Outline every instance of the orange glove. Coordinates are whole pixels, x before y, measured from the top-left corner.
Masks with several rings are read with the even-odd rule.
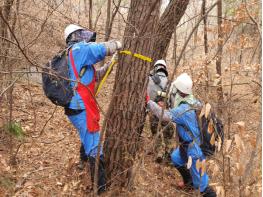
[[[149,102],[150,98],[148,94],[146,94],[146,104]]]

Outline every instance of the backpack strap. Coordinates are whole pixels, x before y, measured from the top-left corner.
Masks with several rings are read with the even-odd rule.
[[[163,91],[167,88],[165,86],[164,89],[161,85],[161,80],[159,75],[157,74],[152,75],[152,73],[150,76],[153,81],[161,90],[162,91]]]
[[[185,101],[181,101],[179,105],[183,104],[187,104],[191,107],[193,107],[192,111],[193,110],[194,110],[196,115],[196,119],[198,124],[198,129],[199,127],[200,135],[198,136],[202,136],[202,135],[201,131],[202,132],[199,124],[199,120],[197,112],[193,105],[190,104]],[[181,125],[179,126],[182,126],[190,137],[191,139],[192,137],[192,143],[195,142],[196,142],[196,138],[187,126],[179,124]],[[200,147],[200,143],[201,143],[202,143],[202,139],[201,138],[201,142],[199,143],[197,143]]]
[[[72,50],[71,48],[69,51],[69,54],[71,65],[72,66],[75,77],[77,80],[78,82],[80,79],[85,73],[87,69],[87,67],[85,66],[81,68],[80,74],[78,74],[74,60]]]
[[[79,78],[78,73],[76,67],[73,56],[72,49],[70,49],[69,54],[71,66],[72,66],[74,75],[75,75],[75,77],[77,80],[78,82]]]

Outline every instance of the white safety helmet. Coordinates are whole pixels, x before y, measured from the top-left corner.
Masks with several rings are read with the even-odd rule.
[[[159,60],[157,60],[154,65],[154,67],[158,65],[162,65],[166,67],[167,67],[165,60],[161,59]]]
[[[176,78],[172,84],[174,86],[180,91],[185,94],[192,94],[192,90],[193,82],[190,76],[186,73],[183,73],[181,74]]]
[[[168,76],[167,67],[165,60],[161,59],[159,60],[157,60],[154,65],[154,68],[155,72],[160,71],[164,72],[166,75],[167,76]]]
[[[64,31],[64,37],[65,41],[66,41],[69,35],[78,30],[86,29],[82,27],[74,24],[71,24],[67,26]]]

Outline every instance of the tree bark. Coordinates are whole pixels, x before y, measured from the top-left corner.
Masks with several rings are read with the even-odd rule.
[[[209,77],[208,62],[207,63],[208,59],[208,46],[207,29],[207,16],[205,15],[206,11],[206,0],[203,0],[202,4],[202,8],[203,24],[204,26],[203,27],[204,35],[203,33],[204,44],[205,60],[204,67],[205,65],[205,78],[206,76],[205,82],[206,86],[205,87],[205,91],[208,93],[209,93]],[[206,98],[208,95],[208,94],[206,94]]]
[[[167,52],[168,46],[175,28],[178,24],[183,15],[184,14],[188,4],[189,4],[189,0],[171,0],[169,4],[162,15],[158,23],[156,33],[157,37],[154,43],[154,50],[153,59],[154,61],[158,59],[165,59]]]
[[[217,89],[218,107],[218,112],[222,117],[223,109],[222,110],[223,103],[223,95],[222,82],[222,78],[221,73],[222,75],[221,66],[222,62],[223,44],[223,40],[222,23],[222,0],[221,0],[219,1],[218,2],[217,8],[218,16],[217,20],[218,24],[218,54],[216,60],[216,72],[219,76],[220,78],[220,82],[218,85]]]
[[[0,36],[7,39],[11,40],[13,38],[9,38],[8,29],[6,24],[4,21],[5,19],[8,23],[9,22],[11,17],[11,9],[14,3],[14,0],[5,0],[2,7],[0,7],[1,16],[0,19]],[[1,70],[5,70],[12,71],[12,64],[8,65],[8,61],[7,57],[10,50],[10,43],[3,39],[0,39],[0,47],[1,45],[0,54],[4,56],[0,58],[0,66]],[[9,88],[7,96],[7,100],[9,105],[9,115],[8,122],[11,122],[12,118],[12,108],[13,104],[12,93],[13,88]],[[1,90],[6,86],[7,86],[11,83],[12,79],[12,74],[8,75],[10,76],[1,76],[0,74],[0,90]],[[15,20],[14,20],[12,28],[16,27],[15,26]]]
[[[89,0],[89,29],[92,29],[93,27],[92,20],[92,16],[93,14],[92,15],[93,11],[93,7],[92,3],[93,5],[92,0]]]
[[[112,29],[114,19],[120,7],[121,0],[119,0],[116,6],[114,3],[114,5],[115,7],[111,15],[111,17],[109,21],[109,23],[106,27],[105,41],[108,41],[110,37]]]
[[[202,7],[202,16],[204,17],[203,19],[204,29],[203,27],[204,33],[204,50],[206,56],[208,53],[208,46],[207,31],[207,16],[205,15],[206,5],[206,0],[203,0]]]
[[[110,29],[110,25],[111,11],[111,0],[108,0],[107,3],[107,15],[105,29],[105,36],[104,41],[108,41],[109,39]]]
[[[140,135],[143,129],[146,114],[145,109],[145,95],[148,79],[148,74],[150,70],[150,62],[144,61],[129,55],[119,55],[119,62],[115,79],[114,90],[109,109],[104,123],[104,127],[106,130],[106,140],[104,145],[105,158],[107,166],[107,180],[110,181],[111,185],[132,188],[134,173],[133,168],[135,159],[140,146]],[[141,54],[145,56],[151,57],[152,55],[154,36],[155,24],[158,18],[160,0],[147,0],[143,1],[139,0],[133,0],[131,3],[124,35],[124,41],[123,48],[132,52]]]

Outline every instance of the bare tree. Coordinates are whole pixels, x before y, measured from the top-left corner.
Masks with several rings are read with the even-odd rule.
[[[92,0],[89,0],[89,28],[92,29],[93,27],[92,20],[93,6]]]
[[[8,40],[12,40],[9,35],[8,30],[8,26],[7,28],[6,22],[9,22],[12,14],[11,10],[14,3],[14,0],[6,0],[3,2],[3,6],[4,7],[0,8],[0,13],[1,17],[0,18],[0,26],[1,38],[0,42],[1,46],[1,55],[4,55],[0,57],[0,65],[1,69],[10,71],[10,75],[8,75],[7,84],[4,84],[4,78],[0,77],[1,85],[0,84],[1,89],[5,86],[9,86],[12,81],[12,64],[9,64],[8,61],[7,57],[10,50],[9,49],[11,45],[10,46],[10,41],[6,41]],[[9,115],[8,120],[9,124],[12,120],[13,112],[13,85],[12,87],[8,89],[7,99],[9,106]],[[16,28],[15,27],[16,20],[14,19],[12,23],[12,29]],[[19,0],[17,4],[19,5]]]
[[[156,33],[156,39],[154,43],[154,51],[153,58],[154,60],[164,58],[166,57],[168,46],[175,28],[178,24],[183,15],[184,14],[188,4],[189,4],[189,0],[171,0],[169,4],[162,15],[159,21],[158,22]]]
[[[208,46],[207,29],[207,16],[205,15],[206,9],[206,0],[203,0],[202,4],[202,8],[203,24],[204,26],[203,27],[204,35],[203,33],[204,45],[205,58],[205,62],[204,64],[205,68],[204,72],[205,70],[206,84],[206,89],[205,89],[207,93],[209,90],[209,83],[208,85],[209,79],[208,62],[207,58],[208,54]]]
[[[140,146],[140,135],[142,131],[145,120],[146,113],[145,110],[145,93],[147,85],[148,75],[150,68],[150,62],[135,57],[131,55],[120,55],[118,67],[115,79],[114,90],[109,109],[104,123],[104,127],[106,130],[106,140],[104,149],[106,158],[108,179],[114,185],[131,187],[133,184],[132,178],[135,173],[133,169],[135,159]],[[154,28],[158,17],[160,0],[147,0],[143,1],[139,0],[133,0],[131,3],[124,35],[124,44],[123,48],[132,52],[151,57],[152,53],[154,36],[153,38]]]
[[[222,108],[223,104],[223,95],[222,82],[222,78],[221,65],[222,61],[223,45],[223,39],[222,22],[222,0],[219,0],[217,6],[218,18],[217,16],[218,34],[218,51],[216,61],[216,72],[220,78],[220,81],[217,88],[218,106],[218,112],[221,116],[223,112]]]
[[[87,9],[87,2],[88,1],[84,0],[84,5],[85,13],[86,17],[88,12],[88,20],[89,24],[88,22],[89,26],[89,29],[92,29],[93,27],[92,15],[93,11],[93,4],[92,0],[89,0],[88,3],[88,8],[90,9]]]
[[[109,40],[112,29],[114,19],[116,15],[119,10],[121,2],[121,0],[118,0],[118,2],[116,5],[113,0],[114,8],[111,14],[110,10],[111,4],[110,5],[110,0],[108,1],[107,14],[107,18],[105,32],[105,41],[108,41]]]

